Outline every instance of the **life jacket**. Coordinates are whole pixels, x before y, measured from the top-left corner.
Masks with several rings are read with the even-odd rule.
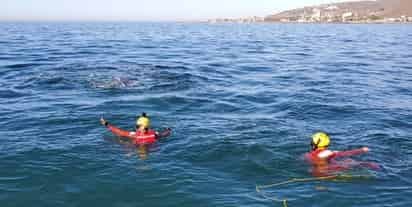
[[[357,149],[346,151],[332,151],[328,149],[317,149],[313,151],[305,154],[305,158],[313,165],[311,171],[314,176],[327,176],[332,174],[350,169],[354,166],[360,165],[361,166],[365,166],[372,169],[379,169],[379,165],[375,164],[376,163],[357,162],[350,159],[340,160],[336,160],[336,158],[349,156],[356,155],[366,152],[362,149]]]
[[[156,132],[154,130],[150,130],[146,132],[136,131],[134,137],[134,142],[137,144],[141,144],[152,143],[156,142]]]
[[[311,152],[306,154],[305,157],[307,159],[313,163],[317,163],[323,161],[328,161],[335,157],[336,153],[332,151],[327,149],[317,149]]]

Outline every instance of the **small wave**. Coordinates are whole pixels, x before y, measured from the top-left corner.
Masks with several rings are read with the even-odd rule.
[[[347,43],[351,43],[355,41],[351,39],[350,39],[343,39],[342,42]]]
[[[47,77],[49,78],[44,78],[39,80],[38,83],[40,84],[53,85],[61,83],[65,81],[65,78],[61,77]]]
[[[0,90],[0,98],[17,98],[25,96],[26,94],[13,90],[9,89],[7,90]]]
[[[56,75],[49,75],[45,74],[36,78],[36,79],[34,82],[35,85],[43,86],[47,87],[53,85],[66,84],[64,83],[69,84],[69,81],[64,78],[64,77]]]
[[[66,74],[52,72],[54,73],[40,73],[42,74],[36,76],[30,75],[25,75],[29,78],[24,79],[23,83],[19,84],[14,88],[18,89],[25,89],[29,88],[34,89],[71,89],[77,86],[76,85],[76,84],[79,80],[73,78]]]
[[[313,56],[311,54],[302,52],[297,52],[295,53],[294,54],[294,55],[304,57]]]
[[[13,69],[25,68],[30,67],[40,66],[42,64],[26,63],[22,63],[18,64],[13,64],[5,66],[6,68]]]
[[[189,89],[193,87],[196,87],[196,84],[200,82],[200,81],[195,80],[199,78],[193,75],[186,73],[182,74],[168,73],[160,73],[155,76],[153,82],[152,87],[151,85],[150,90],[155,91],[177,91]]]

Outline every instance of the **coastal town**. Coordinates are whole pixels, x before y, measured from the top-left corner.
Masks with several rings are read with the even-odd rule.
[[[264,22],[265,20],[265,18],[264,17],[252,16],[252,17],[234,18],[220,18],[207,20],[208,23],[253,23]]]
[[[367,16],[361,16],[355,12],[350,11],[339,14],[328,12],[323,13],[321,9],[313,9],[312,12],[305,12],[304,14],[297,16],[286,17],[275,20],[273,19],[262,17],[252,16],[254,17],[236,18],[225,18],[211,19],[206,22],[213,24],[216,23],[260,23],[269,22],[292,23],[412,23],[412,16],[387,17],[378,16],[373,13]]]
[[[412,23],[412,12],[411,3],[405,0],[401,0],[402,4],[389,4],[389,0],[380,0],[376,1],[369,1],[349,2],[325,4],[316,6],[311,6],[285,11],[264,17],[255,16],[242,18],[224,18],[208,20],[208,23],[250,23],[269,22],[292,23]]]

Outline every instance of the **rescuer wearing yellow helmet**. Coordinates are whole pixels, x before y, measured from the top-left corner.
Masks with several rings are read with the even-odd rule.
[[[149,130],[150,124],[150,120],[147,116],[146,113],[143,112],[141,116],[139,117],[138,118],[136,122],[136,131],[139,131],[144,132]]]
[[[309,161],[312,165],[312,174],[315,176],[325,176],[349,169],[356,166],[360,166],[367,167],[373,169],[379,169],[378,165],[374,163],[360,162],[355,161],[351,159],[337,160],[334,158],[350,156],[361,154],[369,151],[369,148],[365,147],[353,150],[343,151],[333,151],[328,149],[331,142],[329,136],[324,132],[318,132],[312,135],[311,144],[312,151],[305,154],[305,159]]]
[[[305,154],[306,159],[310,161],[315,164],[325,164],[324,160],[325,161],[330,161],[335,158],[339,157],[350,156],[364,153],[369,151],[369,148],[365,147],[358,149],[346,151],[333,151],[328,149],[328,148],[330,144],[330,139],[328,135],[326,133],[322,132],[318,132],[312,135],[311,145],[312,151],[309,153]]]
[[[146,113],[142,113],[142,115],[137,118],[136,124],[135,131],[129,131],[123,130],[112,125],[108,123],[105,119],[101,118],[100,122],[116,135],[133,139],[136,144],[142,144],[151,143],[155,142],[158,138],[166,137],[170,135],[171,134],[171,130],[172,129],[168,128],[161,132],[159,132],[150,129],[150,120]]]
[[[141,159],[147,159],[147,150],[146,146],[155,143],[159,138],[168,137],[171,133],[171,129],[167,127],[164,131],[160,132],[150,129],[150,120],[146,113],[142,113],[142,115],[137,118],[136,123],[135,131],[129,131],[118,128],[106,121],[105,119],[101,118],[100,123],[106,127],[114,134],[118,136],[128,138],[132,140],[132,141],[137,147],[138,154]]]
[[[312,139],[311,144],[312,150],[320,149],[324,149],[328,147],[330,143],[330,139],[328,135],[326,133],[322,132],[318,132],[312,135]]]

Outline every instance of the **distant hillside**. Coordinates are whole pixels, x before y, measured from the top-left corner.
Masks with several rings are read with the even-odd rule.
[[[379,3],[385,10],[382,14],[383,16],[388,17],[410,16],[412,16],[412,0],[380,0]]]
[[[330,22],[353,21],[363,21],[376,20],[391,19],[395,21],[394,18],[398,18],[399,21],[407,21],[412,19],[412,0],[377,0],[375,1],[362,1],[324,4],[316,6],[310,6],[302,8],[285,11],[265,17],[265,21],[287,21],[310,22]],[[409,20],[408,17],[411,17]]]

